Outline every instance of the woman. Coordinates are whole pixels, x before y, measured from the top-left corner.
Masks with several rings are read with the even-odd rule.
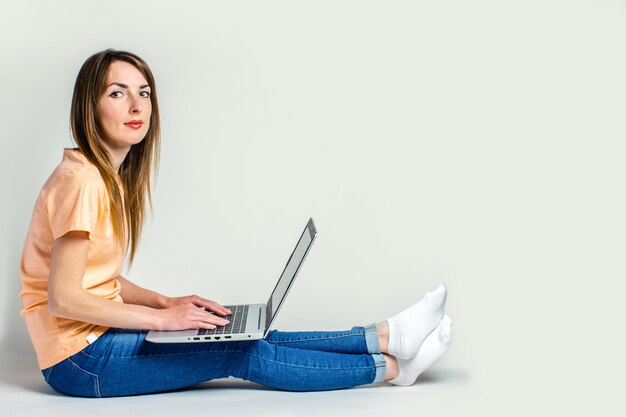
[[[71,129],[78,148],[64,150],[63,159],[43,187],[36,202],[21,261],[23,315],[45,380],[57,391],[70,395],[90,397],[133,395],[170,390],[217,378],[234,376],[284,390],[327,390],[385,381],[398,385],[409,385],[445,352],[449,341],[451,321],[444,313],[446,289],[442,284],[414,305],[388,320],[342,332],[271,332],[265,340],[221,343],[155,344],[144,341],[147,330],[210,329],[227,324],[230,311],[218,303],[198,296],[170,297],[139,287],[120,275],[127,253],[132,264],[145,218],[146,200],[151,203],[150,178],[158,163],[160,136],[159,111],[154,77],[147,64],[135,54],[109,49],[89,57],[77,75],[71,109]]]

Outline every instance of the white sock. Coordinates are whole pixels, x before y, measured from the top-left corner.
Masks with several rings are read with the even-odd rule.
[[[445,303],[447,294],[447,290],[445,284],[439,284],[439,286],[434,290],[425,294],[423,298],[418,302],[400,313],[387,320],[389,327],[389,332],[388,353],[398,358],[407,359],[414,357],[427,336],[432,332],[441,320],[443,316]]]
[[[450,342],[452,321],[449,316],[445,315],[435,330],[427,337],[414,358],[408,360],[397,358],[399,369],[399,377],[389,381],[392,385],[406,386],[412,385],[415,382],[419,375],[435,363],[446,351]]]

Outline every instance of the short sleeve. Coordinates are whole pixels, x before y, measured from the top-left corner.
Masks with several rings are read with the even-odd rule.
[[[87,169],[76,169],[62,174],[51,184],[45,199],[45,204],[52,235],[55,240],[71,231],[87,231],[90,235],[96,226],[99,214],[103,207],[104,182],[92,172]]]

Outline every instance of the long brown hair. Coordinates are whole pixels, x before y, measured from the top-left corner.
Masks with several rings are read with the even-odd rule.
[[[157,173],[160,150],[160,121],[156,87],[154,77],[148,65],[138,56],[129,52],[111,49],[107,49],[90,56],[82,66],[76,79],[72,101],[70,120],[73,138],[79,149],[98,169],[105,184],[109,196],[111,217],[116,240],[119,244],[128,243],[130,252],[130,264],[132,265],[146,216],[146,196],[152,211],[151,186],[151,175]],[[136,67],[143,75],[151,88],[150,96],[152,109],[149,128],[144,138],[140,143],[133,145],[119,169],[119,174],[124,190],[124,198],[116,182],[117,174],[112,166],[109,153],[103,145],[104,132],[97,117],[96,106],[106,87],[107,75],[110,64],[117,61],[126,62]]]

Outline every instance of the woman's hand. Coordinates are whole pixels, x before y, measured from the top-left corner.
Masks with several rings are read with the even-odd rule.
[[[213,329],[218,325],[223,326],[230,322],[220,316],[232,315],[232,312],[214,301],[203,298],[196,295],[176,297],[167,297],[164,309],[158,311],[161,321],[160,330],[174,330],[195,329],[199,328],[206,329]]]
[[[180,304],[164,309],[156,310],[159,318],[158,330],[176,330],[199,329],[214,329],[217,325],[222,326],[226,325],[230,322],[223,318],[209,312],[203,307],[196,306],[195,304],[189,302]]]
[[[169,308],[180,305],[185,304],[192,304],[199,307],[203,307],[208,310],[213,312],[221,316],[225,316],[232,315],[232,312],[214,301],[206,299],[196,295],[189,295],[191,296],[173,297],[167,297],[165,308]]]

